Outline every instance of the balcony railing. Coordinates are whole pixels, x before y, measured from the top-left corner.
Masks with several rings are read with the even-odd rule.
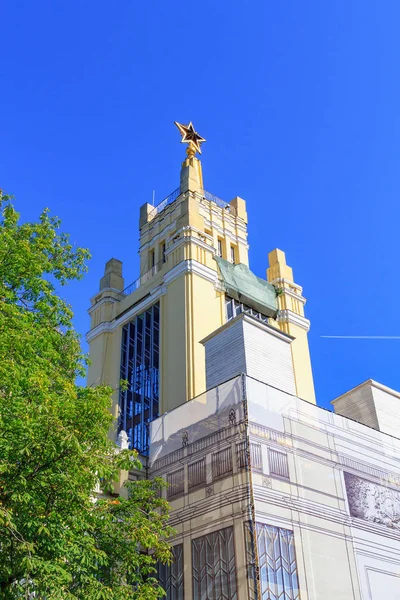
[[[160,270],[165,263],[165,259],[157,263],[128,286],[122,291],[119,294],[119,296],[124,297],[128,296],[136,290],[143,285]]]

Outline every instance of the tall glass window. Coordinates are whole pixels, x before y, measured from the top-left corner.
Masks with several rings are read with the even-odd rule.
[[[264,524],[256,523],[258,550],[259,568],[261,588],[262,600],[299,600],[300,596],[299,591],[296,562],[293,531]]]
[[[148,424],[159,415],[159,326],[160,320],[158,302],[123,327],[122,340],[120,379],[128,382],[127,388],[120,391],[120,410],[118,431],[125,430],[129,438],[130,447],[136,449],[142,454],[147,454],[149,441],[148,436]]]
[[[193,595],[193,600],[237,600],[236,572],[235,559],[234,536],[232,527],[228,527],[195,539],[192,542],[192,561]]]

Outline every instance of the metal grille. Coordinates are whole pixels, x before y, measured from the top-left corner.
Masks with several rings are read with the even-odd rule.
[[[183,553],[183,544],[179,544],[171,548],[172,556],[172,563],[169,565],[164,565],[158,562],[158,578],[160,586],[166,591],[166,596],[163,597],[167,600],[184,600],[184,576]]]
[[[241,442],[236,445],[237,465],[238,469],[243,469],[247,467],[247,459],[246,446],[247,446],[246,442]]]
[[[288,462],[287,456],[285,453],[279,452],[270,448],[269,451],[270,474],[289,479],[289,475]]]
[[[141,286],[143,285],[157,273],[158,273],[163,266],[166,260],[162,260],[152,266],[149,270],[144,273],[138,278],[126,287],[118,294],[121,298],[125,298],[127,296],[131,294]]]
[[[192,569],[193,591],[193,600],[238,600],[236,578],[235,553],[233,527],[228,527],[201,537],[192,541]]]
[[[261,600],[300,600],[293,532],[288,530],[268,525],[256,523],[259,568],[261,591]]]
[[[155,207],[155,211],[157,214],[161,212],[167,206],[171,204],[179,197],[180,193],[180,188],[178,188],[175,190]]]
[[[223,209],[226,209],[229,213],[231,208],[229,204],[223,200],[212,194],[211,193],[204,190],[204,197],[205,199],[213,202],[218,206]]]
[[[223,450],[212,455],[212,470],[213,478],[217,478],[222,477],[232,472],[232,462],[231,447]]]
[[[122,336],[120,379],[128,382],[127,388],[120,391],[119,400],[120,411],[119,416],[118,432],[123,430],[127,433],[131,447],[137,450],[142,454],[148,454],[148,424],[159,416],[159,329],[160,319],[158,302],[123,327]]]
[[[259,444],[255,444],[251,443],[250,445],[251,461],[251,467],[253,470],[262,471],[263,469],[262,456],[262,452],[261,445]]]
[[[206,462],[205,458],[200,460],[188,465],[188,480],[189,490],[206,484]]]
[[[168,473],[167,478],[168,487],[167,490],[167,497],[170,498],[180,495],[184,494],[184,468],[181,468],[169,474]]]

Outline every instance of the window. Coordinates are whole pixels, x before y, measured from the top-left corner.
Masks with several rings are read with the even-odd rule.
[[[213,478],[218,478],[227,475],[232,472],[232,462],[231,447],[223,450],[212,455],[212,470]]]
[[[155,267],[155,253],[154,249],[149,251],[149,268],[151,268],[151,269]]]
[[[261,594],[262,600],[300,600],[297,571],[293,532],[285,529],[263,524],[256,523],[257,540]]]
[[[250,443],[249,447],[250,451],[251,469],[257,471],[262,471],[263,466],[262,463],[262,452],[261,445],[259,444]],[[248,464],[247,457],[247,452],[248,442],[241,442],[236,445],[237,461],[237,465],[238,469],[242,469],[247,468]]]
[[[222,240],[220,239],[218,239],[217,245],[218,243],[217,254],[220,258],[221,257],[223,256],[222,249]]]
[[[267,324],[268,324],[268,317],[247,305],[243,304],[236,300],[226,296],[225,302],[226,310],[226,315],[227,321],[231,320],[238,315],[243,312],[258,319]]]
[[[128,382],[127,389],[121,389],[119,397],[119,415],[118,432],[124,431],[128,434],[130,448],[134,448],[142,454],[148,454],[148,424],[159,415],[159,304],[157,303],[123,327],[122,338],[120,379]]]
[[[231,245],[230,250],[230,259],[232,264],[235,264],[235,250],[234,246]]]
[[[231,320],[242,312],[242,305],[237,301],[231,298],[227,297],[226,298],[225,303],[226,307],[226,311],[227,321]]]
[[[167,492],[167,497],[168,499],[184,494],[184,469],[183,467],[167,475],[167,481],[168,485]]]
[[[255,444],[251,443],[250,445],[251,461],[251,469],[254,470],[258,471],[262,471],[263,466],[262,463],[262,453],[261,444]]]
[[[165,263],[166,261],[166,245],[165,240],[161,245],[161,251],[162,263]]]
[[[270,448],[269,452],[270,474],[273,475],[284,478],[289,479],[289,475],[288,462],[287,454],[274,450]]]
[[[193,489],[205,485],[206,481],[206,462],[205,458],[188,465],[188,481],[189,489]]]
[[[211,600],[238,600],[236,578],[235,551],[234,542],[233,527],[228,527],[198,538],[192,540],[192,565],[193,599],[198,600],[204,599]]]
[[[238,469],[242,469],[247,468],[247,442],[241,442],[236,445],[237,461],[237,467]]]
[[[165,591],[167,595],[163,597],[167,600],[184,600],[184,581],[183,548],[183,544],[179,544],[172,547],[171,551],[172,553],[172,563],[169,565],[165,565],[158,563],[157,567],[159,584]]]

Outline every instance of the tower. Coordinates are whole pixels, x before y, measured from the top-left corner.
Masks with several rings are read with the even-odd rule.
[[[227,203],[204,189],[201,161],[195,156],[204,141],[190,124],[186,126],[177,124],[182,136],[182,142],[188,143],[187,156],[181,167],[179,187],[156,206],[145,204],[140,209],[139,230],[140,277],[125,288],[122,273],[122,263],[114,258],[107,262],[99,291],[90,301],[91,328],[87,336],[90,347],[91,363],[88,374],[88,385],[106,383],[114,389],[113,413],[117,424],[114,435],[126,430],[132,446],[146,455],[148,447],[148,424],[160,415],[173,409],[206,390],[205,352],[202,340],[241,312],[246,312],[265,322],[271,322],[278,318],[278,303],[275,285],[288,281],[273,264],[269,270],[270,283],[254,275],[248,267],[247,216],[245,201],[238,197]],[[293,355],[294,368],[302,369],[310,362],[305,330],[289,321],[290,329],[284,329],[286,314],[284,310],[280,329],[291,336],[299,334],[298,352]],[[308,400],[314,401],[312,378],[303,388]],[[119,386],[122,379],[128,384]]]
[[[304,317],[304,307],[306,300],[302,294],[302,287],[294,282],[292,268],[287,265],[285,253],[277,248],[268,254],[269,264],[267,271],[267,279],[274,286],[278,293],[279,314],[277,321],[280,329],[294,338],[291,347],[297,396],[314,403],[316,402],[308,342],[308,333],[310,326],[310,321]]]

